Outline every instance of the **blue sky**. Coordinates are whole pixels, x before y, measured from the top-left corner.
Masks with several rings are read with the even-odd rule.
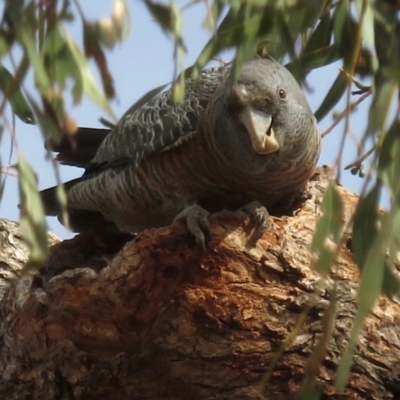
[[[128,1],[131,21],[131,31],[128,38],[111,52],[107,53],[109,68],[114,77],[117,97],[111,104],[115,115],[119,117],[139,98],[152,88],[171,81],[173,77],[173,41],[164,34],[139,0]],[[16,124],[16,135],[18,146],[37,173],[41,190],[56,183],[51,164],[44,159],[46,155],[40,133],[36,126],[26,125],[17,119]],[[185,58],[185,67],[191,66],[207,40],[209,33],[200,27],[205,14],[205,2],[187,9],[184,13],[184,35],[188,52]],[[310,91],[305,92],[313,111],[317,109],[323,98],[336,76],[341,63],[336,63],[312,72],[307,80]],[[100,127],[99,118],[107,115],[90,100],[86,99],[80,104],[69,108],[70,113],[79,126]],[[19,220],[17,178],[8,175],[3,196],[0,205],[0,217]],[[343,130],[343,125],[339,125],[324,139],[322,153],[319,164],[333,165],[337,157],[339,144]],[[85,0],[80,2],[87,19],[96,19],[110,14],[112,7],[112,1]],[[352,119],[351,129],[358,138],[363,134],[367,118],[367,102],[363,103]],[[341,184],[353,191],[358,192],[364,181],[347,171],[341,171]],[[2,165],[8,164],[10,152],[10,133],[4,129],[0,150]],[[49,229],[63,239],[74,235],[60,225],[55,218],[48,218]],[[348,140],[343,159],[342,167],[356,159],[356,149],[352,140]],[[80,176],[83,170],[72,167],[61,167],[61,176],[64,181]],[[78,39],[81,32],[79,22],[66,27]],[[319,123],[319,128],[322,133],[332,122],[333,117],[329,116]],[[26,90],[34,90],[32,75],[25,83]],[[340,112],[344,107],[343,101],[335,108]],[[10,163],[15,162],[14,153]],[[230,60],[227,53],[225,60]],[[382,202],[387,205],[387,199]]]

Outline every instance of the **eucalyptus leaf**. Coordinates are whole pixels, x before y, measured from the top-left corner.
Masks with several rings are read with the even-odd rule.
[[[363,271],[369,250],[375,241],[378,234],[378,206],[380,190],[378,186],[374,186],[364,198],[361,198],[357,206],[354,216],[352,238],[352,248],[358,267]],[[364,217],[368,214],[368,218]]]
[[[108,101],[105,96],[98,87],[91,72],[89,67],[88,62],[84,55],[79,49],[70,37],[66,37],[66,42],[71,53],[77,65],[78,66],[84,93],[87,95],[107,112],[109,116],[114,117],[112,110]]]
[[[353,19],[352,14],[350,10],[350,4],[349,0],[340,0],[337,5],[334,12],[333,19],[333,25],[334,41],[338,47],[341,56],[347,60],[352,56],[355,36],[357,29],[357,25]]]
[[[35,39],[30,33],[26,26],[22,26],[19,33],[19,36],[24,47],[28,58],[34,71],[35,79],[36,83],[39,87],[42,93],[51,91],[51,83],[49,78],[42,58],[36,49]]]
[[[26,101],[18,83],[15,80],[11,73],[2,65],[0,65],[0,90],[2,91],[9,101],[13,111],[23,122],[30,124],[35,124],[34,117],[28,104]]]
[[[130,20],[126,0],[114,0],[113,9],[112,15],[108,17],[102,19],[96,22],[95,28],[98,38],[99,43],[110,49],[111,49],[120,41],[127,37],[130,30]]]
[[[292,11],[291,9],[289,24],[291,27],[293,33],[301,32],[305,32],[308,28],[313,28],[320,17],[325,13],[325,15],[330,15],[326,10],[330,0],[311,1],[307,0],[299,0],[296,5],[294,5]],[[295,21],[301,21],[299,26],[294,25]],[[285,7],[283,11],[288,10]]]
[[[332,63],[338,60],[339,56],[337,48],[335,45],[330,45],[330,46],[318,49],[313,52],[306,54],[302,54],[297,60],[293,61],[286,65],[286,66],[299,81],[303,80],[306,75],[313,70],[327,65]]]
[[[343,212],[343,206],[342,201],[334,185],[332,183],[326,190],[321,206],[322,216],[319,220],[316,227],[311,246],[312,251],[317,254],[318,260],[316,263],[316,270],[323,274],[327,274],[334,260],[334,247],[338,243],[342,228]]]
[[[175,15],[174,16],[174,11],[173,6],[160,3],[156,3],[149,0],[144,0],[144,3],[147,7],[162,29],[168,32],[173,32],[175,23],[174,19]]]
[[[17,168],[19,173],[19,183],[20,203],[21,215],[20,226],[22,233],[24,239],[28,245],[30,250],[30,255],[29,260],[30,264],[38,265],[43,261],[48,251],[47,230],[44,215],[44,211],[41,199],[37,187],[37,179],[35,174],[23,155],[19,152]]]
[[[330,13],[327,13],[323,16],[322,16],[318,24],[314,30],[310,34],[302,51],[302,54],[308,55],[306,54],[312,53],[328,46],[331,44],[332,37],[333,23],[332,18]]]
[[[343,73],[339,73],[337,77],[329,90],[321,104],[315,113],[315,117],[316,117],[318,121],[324,118],[333,108],[340,100],[345,92],[347,85],[347,78]]]
[[[358,291],[359,308],[355,317],[350,335],[350,339],[347,347],[344,352],[337,371],[336,384],[341,391],[345,386],[350,373],[351,363],[357,344],[359,333],[363,325],[365,319],[368,315],[382,291],[384,279],[385,264],[384,260],[387,246],[391,231],[391,220],[392,216],[388,214],[383,219],[380,231],[370,247],[367,251],[364,264]]]
[[[368,115],[368,125],[366,131],[366,135],[372,135],[378,132],[382,132],[385,128],[391,108],[391,104],[398,89],[397,83],[391,79],[386,78],[383,71],[379,70],[375,80],[375,91]]]
[[[381,150],[379,156],[378,170],[380,178],[388,190],[392,200],[397,207],[400,207],[400,182],[399,178],[400,174],[400,123],[395,117],[390,128],[386,133],[382,142]]]
[[[368,0],[356,0],[355,2],[358,12],[360,19],[363,9],[364,9],[362,24],[362,37],[365,44],[367,46],[370,48],[374,48],[375,42],[374,21],[374,17],[372,1]]]

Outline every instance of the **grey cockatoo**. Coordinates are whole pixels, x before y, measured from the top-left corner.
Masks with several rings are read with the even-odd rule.
[[[174,104],[170,89],[155,97],[139,109],[124,116],[115,129],[109,132],[102,130],[83,130],[78,134],[76,151],[64,145],[56,147],[61,161],[72,165],[87,166],[82,177],[66,183],[72,228],[77,231],[115,227],[122,231],[137,232],[145,228],[165,226],[176,219],[186,219],[189,229],[200,243],[204,244],[208,213],[223,209],[242,208],[251,215],[257,228],[256,239],[266,228],[269,209],[286,209],[302,191],[315,168],[320,152],[320,137],[314,116],[298,83],[287,69],[273,60],[256,59],[243,64],[238,78],[232,84],[228,78],[230,69],[226,67],[211,68],[204,71],[199,82],[188,79],[183,104]],[[47,215],[60,215],[60,209],[56,201],[54,187],[42,192]]]

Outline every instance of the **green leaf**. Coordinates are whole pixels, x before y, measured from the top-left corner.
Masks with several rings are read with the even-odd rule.
[[[289,53],[291,58],[296,58],[295,49],[294,36],[291,31],[291,27],[289,25],[286,21],[285,15],[283,11],[277,11],[275,15],[277,29],[281,40],[280,44],[285,50],[283,51]]]
[[[339,59],[340,57],[336,44],[330,45],[333,25],[331,15],[330,13],[326,13],[321,19],[317,27],[311,34],[298,58],[286,65],[298,81],[302,81],[308,73],[312,70],[329,64]]]
[[[391,236],[389,240],[387,263],[385,265],[385,273],[383,285],[383,293],[389,296],[396,295],[400,292],[400,282],[399,278],[397,274],[397,269],[399,249],[400,241],[400,209],[398,206],[394,212],[394,215],[392,222],[392,232]]]
[[[288,68],[298,81],[303,80],[306,75],[311,71],[318,68],[325,66],[338,60],[339,56],[336,45],[330,45],[330,46],[316,50],[313,52],[307,54],[303,54],[297,59],[293,61],[286,65],[286,68]]]
[[[236,56],[232,68],[231,79],[234,79],[237,75],[241,65],[249,59],[253,57],[256,51],[258,42],[258,35],[261,24],[263,20],[263,13],[254,14],[253,9],[248,6],[241,9],[239,16],[242,20],[242,28],[240,31],[240,36],[234,36],[234,40],[238,40],[238,44]]]
[[[81,76],[81,81],[83,85],[83,92],[91,98],[95,102],[107,112],[111,117],[115,118],[109,103],[108,101],[97,85],[90,70],[87,60],[84,55],[79,49],[70,37],[66,37],[66,42],[71,53],[78,67],[79,72]]]
[[[383,257],[382,249],[379,249],[379,243],[375,242],[373,249],[369,254],[363,273],[359,288],[358,296],[360,304],[359,309],[355,318],[350,337],[349,344],[344,352],[337,371],[336,384],[339,389],[343,390],[349,377],[352,361],[358,340],[358,336],[365,319],[368,315],[376,301],[382,289],[384,266],[382,261]]]
[[[382,144],[379,154],[378,171],[380,177],[382,181],[386,186],[389,191],[390,196],[395,206],[400,207],[400,182],[399,178],[400,174],[400,123],[395,116],[390,128],[385,135]]]
[[[374,50],[379,61],[379,65],[386,68],[390,67],[398,71],[398,63],[400,48],[399,44],[398,19],[398,12],[395,3],[390,4],[390,2],[378,1],[374,3],[375,19],[375,39]]]
[[[4,36],[0,36],[0,60],[9,50],[9,44]]]
[[[103,50],[100,43],[96,25],[85,22],[84,25],[84,42],[85,54],[87,58],[92,58],[95,62],[98,68],[100,74],[104,92],[109,99],[115,97],[114,83],[113,78],[108,68],[108,64]]]
[[[83,95],[83,79],[78,65],[64,37],[61,33],[57,26],[52,31],[48,32],[43,49],[47,74],[51,78],[52,82],[57,83],[57,87],[61,92],[67,87],[67,83],[71,80],[73,81],[73,86],[72,91],[74,103],[76,103],[80,101]]]
[[[175,16],[173,6],[167,5],[160,3],[155,3],[149,0],[144,0],[144,4],[145,4],[152,15],[159,24],[162,29],[167,32],[174,32],[175,20],[174,21]]]
[[[388,271],[386,263],[386,253],[394,232],[399,233],[393,229],[397,227],[392,222],[397,221],[396,225],[400,224],[400,210],[393,208],[390,212],[384,215],[381,220],[381,226],[375,239],[367,250],[365,248],[366,254],[358,292],[359,308],[355,318],[350,337],[349,343],[344,353],[338,369],[336,384],[342,391],[347,381],[350,371],[351,361],[357,345],[359,333],[366,318],[383,290],[384,279],[390,278],[386,271],[386,278],[384,270]],[[369,217],[364,215],[365,219]]]
[[[221,2],[214,2],[216,1],[212,2],[209,11],[206,15],[203,25],[204,27],[214,33],[217,27],[217,23],[221,16],[225,5]],[[196,3],[196,0],[194,0],[193,3]]]
[[[112,130],[116,128],[116,124],[106,119],[107,118],[100,117],[99,120],[100,123],[107,128],[110,128],[108,129]]]
[[[12,108],[13,112],[24,122],[30,124],[35,124],[34,117],[30,108],[24,97],[20,88],[18,84],[12,75],[4,66],[0,65],[0,89],[5,95],[8,99]]]
[[[319,400],[321,397],[321,393],[319,389],[318,389],[314,386],[307,386],[302,388],[301,389],[297,397],[296,398],[300,400]]]
[[[363,18],[362,31],[362,38],[366,46],[372,49],[375,47],[374,21],[374,14],[372,5],[370,0],[355,0],[355,4],[358,11],[358,15],[360,16],[363,5],[365,2],[365,9]]]
[[[59,216],[60,221],[67,227],[69,227],[69,215],[67,209],[67,194],[63,184],[62,186],[59,180],[56,191],[56,196],[61,212]]]
[[[383,131],[385,128],[391,108],[391,104],[398,89],[396,82],[391,79],[386,78],[385,71],[381,69],[378,72],[375,78],[375,91],[369,112],[368,119],[368,125],[366,131],[366,135],[373,135],[374,133]]]
[[[19,33],[19,37],[21,38],[21,41],[25,48],[28,57],[34,72],[36,84],[38,85],[41,92],[45,93],[52,90],[51,83],[49,77],[42,59],[39,54],[36,50],[36,46],[35,39],[26,28],[22,26]]]
[[[57,143],[60,139],[61,133],[59,127],[51,116],[46,112],[41,110],[40,106],[37,103],[33,98],[33,97],[28,95],[28,99],[30,103],[31,108],[35,115],[35,119],[40,128],[41,131],[44,138],[53,140]]]
[[[332,19],[330,13],[326,13],[320,20],[318,25],[309,37],[302,51],[302,54],[306,55],[314,52],[322,48],[328,47],[331,43],[331,39],[333,26]]]
[[[342,224],[342,219],[343,207],[341,199],[334,184],[330,184],[326,191],[321,205],[322,215],[317,225],[315,234],[312,243],[311,247],[315,252],[323,246],[326,238],[330,236],[336,240],[339,238],[340,231]]]
[[[267,4],[263,7],[251,7],[251,3],[241,2],[241,6],[237,9],[232,7],[226,14],[215,33],[203,49],[197,59],[195,65],[197,72],[202,70],[208,61],[219,54],[222,50],[236,48],[238,56],[232,70],[232,76],[236,77],[237,68],[245,61],[253,56],[257,45],[260,39],[266,37],[276,26],[274,19],[273,7]],[[267,37],[269,52],[277,43],[273,37]],[[269,53],[274,56],[276,54]]]
[[[390,261],[392,262],[385,263],[384,267],[384,273],[382,285],[382,293],[387,296],[391,297],[400,293],[400,282],[394,260]],[[395,244],[396,259],[397,258],[398,246],[398,239],[396,244],[393,240]]]
[[[180,74],[177,79],[173,82],[172,87],[172,98],[174,102],[178,103],[182,103],[184,99],[185,91],[185,79],[184,74]]]
[[[318,260],[316,264],[316,270],[325,275],[329,272],[331,266],[334,260],[335,254],[334,249],[329,244],[330,240],[335,247],[339,240],[343,223],[343,206],[342,201],[334,185],[332,183],[326,191],[321,205],[322,215],[317,224],[313,238],[311,248],[318,256]]]
[[[358,342],[358,336],[365,319],[370,312],[382,290],[385,266],[384,259],[388,237],[390,234],[390,220],[387,215],[382,225],[381,232],[368,250],[364,265],[358,292],[359,308],[354,321],[348,345],[344,352],[337,371],[336,384],[340,390],[344,389],[349,375],[353,356]]]
[[[317,119],[319,121],[325,117],[341,99],[346,89],[347,85],[347,79],[344,73],[339,73],[336,79],[332,85],[318,109],[315,113],[315,116]]]
[[[392,207],[397,211],[393,220],[392,234],[389,240],[388,251],[388,256],[385,261],[385,266],[383,286],[382,290],[384,294],[391,296],[400,292],[400,282],[395,272],[395,267],[397,260],[398,252],[400,241],[400,221],[398,209],[400,208],[400,182],[399,178],[400,174],[400,125],[398,120],[395,116],[390,128],[385,135],[379,154],[378,171],[379,176],[389,192],[392,202]]]
[[[351,57],[353,51],[355,34],[357,27],[351,15],[349,0],[341,0],[337,6],[334,12],[333,19],[333,25],[334,41],[338,47],[340,55],[347,60]]]
[[[98,36],[99,43],[101,43],[106,47],[110,49],[114,47],[117,42],[121,41],[128,36],[130,29],[130,20],[127,5],[125,0],[114,0],[113,11],[110,17],[103,18],[96,22],[96,32]]]
[[[24,0],[15,0],[13,1],[8,1],[4,2],[5,6],[4,7],[4,20],[12,21],[11,22],[14,27],[19,26],[23,23],[24,11]]]
[[[378,222],[378,209],[379,195],[380,191],[378,186],[374,186],[367,195],[359,200],[354,216],[352,239],[352,248],[356,262],[361,271],[363,269],[367,258],[368,252],[376,239],[378,232],[377,226]]]
[[[29,263],[36,265],[40,264],[44,259],[48,250],[47,232],[43,205],[37,189],[37,179],[32,169],[20,152],[19,154],[17,168],[19,172],[19,186],[21,217],[20,226],[24,239],[28,245],[30,250]]]
[[[297,5],[292,8],[291,17],[289,23],[292,27],[292,20],[299,20],[299,11],[303,12],[301,19],[302,22],[297,30],[292,28],[292,31],[297,32],[304,32],[308,29],[314,27],[316,23],[320,18],[322,14],[328,15],[330,13],[325,11],[329,4],[328,0],[313,1],[311,2],[307,0],[300,0]]]

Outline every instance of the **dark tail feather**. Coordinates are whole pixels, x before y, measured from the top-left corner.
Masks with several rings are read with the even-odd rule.
[[[48,141],[46,144],[46,148],[58,153],[57,158],[62,164],[85,168],[94,157],[101,143],[110,132],[110,129],[101,129],[80,127],[75,135],[64,135],[58,144],[52,141]]]
[[[73,232],[100,231],[110,233],[118,233],[120,232],[116,225],[106,219],[100,212],[85,210],[67,209],[69,218],[69,227]],[[46,215],[51,216],[57,216],[62,224],[61,217],[62,211],[57,196],[57,187],[53,186],[40,192]],[[67,182],[63,184],[65,189],[67,192],[73,186],[86,179],[81,177]]]
[[[40,193],[42,200],[44,206],[45,214],[51,216],[58,216],[61,212],[61,207],[57,195],[57,186],[54,186],[41,191]],[[84,180],[80,177],[67,182],[63,184],[64,187],[67,192],[71,187]]]
[[[64,135],[58,144],[49,140],[46,144],[46,148],[58,153],[57,158],[62,164],[86,168],[94,157],[100,145],[111,130],[109,129],[79,128],[75,135]],[[99,212],[86,210],[79,210],[67,208],[69,219],[69,226],[74,232],[99,231],[110,233],[120,233],[116,225],[109,221]],[[60,217],[62,212],[57,196],[57,187],[51,187],[40,192],[46,215],[53,216],[57,216],[61,223]],[[69,192],[70,188],[90,177],[86,175],[85,176],[69,181],[63,184],[66,191]]]
[[[70,228],[73,232],[85,232],[89,231],[96,232],[100,232],[112,234],[121,233],[115,224],[109,221],[99,212],[95,211],[70,209],[68,212]],[[59,216],[60,223],[62,223]]]

